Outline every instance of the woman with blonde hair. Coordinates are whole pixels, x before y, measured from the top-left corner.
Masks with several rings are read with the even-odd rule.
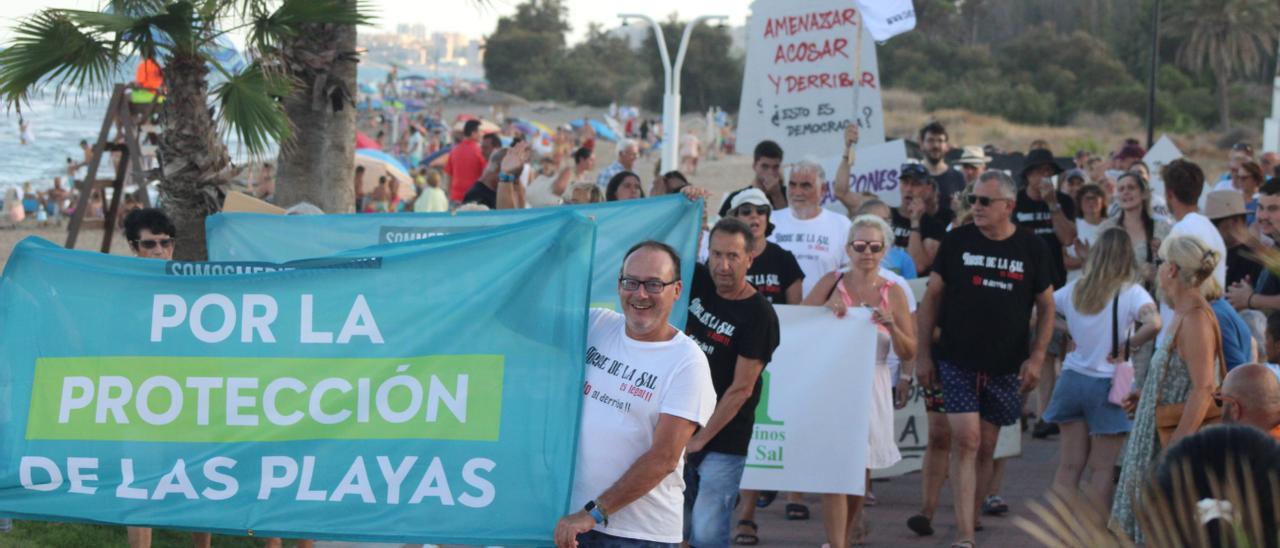
[[[1063,360],[1062,373],[1055,386],[1044,416],[1045,421],[1058,424],[1061,429],[1059,463],[1052,487],[1064,494],[1074,494],[1081,486],[1090,502],[1104,509],[1110,506],[1116,460],[1132,425],[1123,408],[1108,400],[1115,379],[1132,379],[1130,368],[1117,377],[1118,368],[1128,368],[1130,345],[1141,345],[1159,332],[1161,320],[1151,295],[1140,285],[1130,238],[1123,229],[1113,228],[1103,232],[1088,252],[1081,277],[1054,292],[1056,310],[1066,321],[1066,328],[1077,345]],[[1090,473],[1089,483],[1080,486],[1086,467]],[[1136,323],[1142,326],[1133,333]]]
[[[1203,294],[1221,290],[1213,274],[1221,255],[1195,236],[1179,235],[1166,240],[1159,249],[1158,279],[1164,303],[1173,309],[1174,317],[1165,335],[1158,342],[1148,370],[1136,383],[1140,388],[1124,400],[1124,408],[1134,415],[1133,427],[1124,449],[1124,457],[1111,515],[1112,528],[1122,528],[1137,544],[1143,542],[1136,515],[1137,494],[1161,451],[1180,439],[1195,433],[1207,422],[1221,415],[1213,399],[1218,372],[1225,373],[1218,322]],[[1171,421],[1176,414],[1176,425]]]
[[[891,349],[905,366],[900,375],[897,388],[905,393],[909,388],[913,372],[904,370],[914,357],[916,334],[905,291],[893,281],[880,275],[881,263],[892,240],[892,227],[881,218],[873,215],[860,215],[853,220],[849,233],[846,251],[851,266],[848,271],[830,272],[820,279],[802,304],[815,306],[824,304],[833,310],[838,317],[844,317],[848,307],[863,307],[871,309],[871,319],[876,324],[877,336],[876,364],[873,382],[867,460],[867,469],[880,469],[889,467],[901,460],[894,434],[894,384],[887,361]],[[823,494],[824,523],[830,547],[845,547],[850,541],[859,543],[866,530],[861,526],[852,526],[859,517],[863,504],[863,497],[843,494]]]

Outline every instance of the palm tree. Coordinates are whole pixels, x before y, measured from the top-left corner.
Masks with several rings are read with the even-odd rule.
[[[251,156],[262,156],[274,141],[287,149],[292,145],[293,128],[278,98],[288,96],[294,86],[289,58],[281,53],[281,45],[299,35],[307,24],[357,25],[365,20],[356,1],[338,0],[110,0],[102,12],[45,9],[20,22],[9,45],[0,55],[0,100],[20,110],[32,93],[50,85],[106,89],[123,69],[138,58],[153,59],[162,65],[167,91],[161,109],[161,131],[158,157],[162,167],[160,190],[163,203],[183,239],[174,256],[188,261],[205,259],[204,217],[218,211],[233,172],[223,137],[229,132],[236,134]],[[246,49],[252,62],[237,73],[219,63],[211,53],[216,41],[226,33],[247,31]],[[211,90],[217,106],[210,108],[210,71],[218,72],[222,81]]]
[[[298,85],[284,101],[285,111],[296,129],[293,146],[280,150],[276,203],[289,204],[307,201],[327,212],[336,213],[353,211],[355,200],[353,184],[355,124],[356,112],[354,98],[357,72],[356,29],[353,25],[335,24],[306,24],[301,32],[282,44],[281,50]]]
[[[1214,75],[1221,129],[1226,131],[1230,125],[1229,102],[1229,80],[1234,76],[1252,76],[1258,74],[1280,35],[1280,4],[1273,0],[1188,0],[1167,10],[1168,15],[1163,23],[1169,30],[1170,36],[1181,41],[1177,49],[1177,62],[1189,70],[1200,73],[1207,69]]]

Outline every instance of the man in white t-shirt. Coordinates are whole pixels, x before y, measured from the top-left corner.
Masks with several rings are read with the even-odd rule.
[[[1175,222],[1166,238],[1183,235],[1196,236],[1221,256],[1214,273],[1220,290],[1226,287],[1226,247],[1224,241],[1212,221],[1199,212],[1198,202],[1205,183],[1203,172],[1199,166],[1189,161],[1178,159],[1166,165],[1161,174],[1165,187],[1165,197]],[[1163,322],[1162,336],[1171,324],[1174,316],[1172,307],[1163,307],[1161,314]]]
[[[787,186],[788,207],[776,211],[771,219],[775,227],[769,239],[794,255],[805,275],[802,285],[803,294],[808,295],[814,285],[826,274],[847,265],[846,243],[851,223],[848,218],[823,208],[821,202],[825,174],[821,164],[805,158],[792,168]]]
[[[667,320],[682,291],[679,256],[670,246],[652,240],[635,245],[624,258],[618,289],[623,314],[599,308],[590,311],[580,433],[571,505],[582,510],[562,517],[554,530],[557,547],[601,548],[618,546],[675,547],[683,536],[684,449],[697,429],[706,425],[717,401],[707,359],[697,344]]]

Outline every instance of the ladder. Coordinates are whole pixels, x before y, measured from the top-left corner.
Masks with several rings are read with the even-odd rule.
[[[84,226],[91,198],[95,190],[101,192],[105,204],[107,187],[112,189],[110,204],[104,209],[102,251],[109,254],[126,182],[131,178],[140,183],[140,199],[144,207],[150,207],[148,192],[142,187],[147,179],[141,164],[138,129],[130,111],[129,88],[124,84],[115,84],[99,136],[93,148],[84,179],[76,182],[79,195],[74,213],[70,220],[65,248],[74,249],[80,231]],[[97,179],[99,167],[104,157],[114,152],[119,152],[121,156],[113,179]],[[123,143],[116,143],[110,139],[110,131],[113,125],[117,127],[117,136],[123,131]]]

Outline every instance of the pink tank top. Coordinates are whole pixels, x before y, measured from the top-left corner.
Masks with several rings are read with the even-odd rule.
[[[891,337],[888,329],[876,323],[877,335],[877,343],[876,360],[878,365],[886,365],[888,354],[891,349]],[[843,271],[837,278],[836,286],[846,307],[860,306],[849,293],[843,283]],[[895,285],[894,281],[885,279],[879,290],[880,300],[879,307],[889,309],[889,289]]]

